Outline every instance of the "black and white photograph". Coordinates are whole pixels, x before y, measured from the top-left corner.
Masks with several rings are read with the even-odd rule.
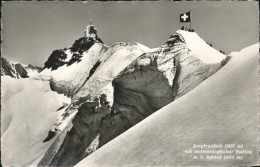
[[[6,167],[143,167],[238,166],[256,166],[260,165],[259,56],[259,5],[257,1],[95,1],[3,1],[1,8],[1,166]]]

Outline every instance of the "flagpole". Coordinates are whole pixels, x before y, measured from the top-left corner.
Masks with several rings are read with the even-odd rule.
[[[190,13],[190,30],[191,28],[191,10],[189,11]]]

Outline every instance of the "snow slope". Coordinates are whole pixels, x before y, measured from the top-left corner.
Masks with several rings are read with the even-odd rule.
[[[207,44],[207,43],[194,32],[190,32],[182,30],[179,30],[175,33],[178,33],[182,35],[184,39],[186,44],[191,51],[191,55],[196,57],[198,58],[205,63],[211,64],[221,62],[219,61],[223,60],[226,56],[221,53]]]
[[[55,141],[39,163],[40,166],[45,165],[53,166],[60,165],[74,165],[82,159],[84,158],[86,153],[89,154],[92,150],[95,151],[94,147],[91,146],[92,141],[94,140],[100,131],[101,120],[108,114],[113,103],[113,91],[112,80],[124,69],[138,57],[150,49],[138,43],[128,43],[121,42],[111,45],[98,61],[100,63],[91,77],[85,79],[83,86],[79,87],[79,91],[73,96],[72,103],[67,109],[64,118],[73,114],[76,116],[72,120],[72,124],[68,125],[63,132],[59,134]],[[105,94],[107,98],[102,103],[91,101],[101,96],[101,94]],[[80,65],[81,62],[86,60],[82,60],[82,61],[77,64],[81,69],[74,69],[73,72],[78,73],[89,67]],[[98,49],[93,48],[98,44],[94,44],[88,51],[92,50],[96,51]],[[83,59],[87,56],[94,57],[91,55],[84,55]],[[107,101],[109,101],[111,105],[109,108]],[[93,109],[98,112],[92,112]],[[63,67],[59,67],[58,70]]]
[[[99,53],[105,50],[103,50],[103,45],[98,43],[96,43],[86,52],[84,52],[82,59],[79,63],[75,63],[69,66],[65,65],[64,65],[60,67],[56,70],[50,71],[52,70],[47,68],[41,72],[41,75],[48,75],[52,76],[55,81],[68,81],[79,82],[78,79],[82,79],[82,76],[80,75],[84,75],[84,78],[87,78],[89,72],[91,68],[96,62],[98,60],[101,58],[102,54]],[[71,59],[72,56],[68,49],[65,53],[67,53],[67,59]],[[67,61],[69,60],[64,60]],[[86,75],[85,73],[86,71]]]
[[[198,165],[202,166],[209,165],[220,165],[231,166],[235,165],[244,166],[255,165],[259,161],[257,137],[258,137],[258,124],[259,120],[258,113],[259,106],[258,97],[258,61],[259,55],[258,51],[259,45],[255,44],[245,49],[238,53],[234,54],[228,64],[211,77],[198,86],[192,91],[166,106],[149,117],[99,149],[76,165],[76,167],[119,166],[185,166]],[[243,155],[243,160],[236,160],[222,161],[223,163],[217,160],[194,160],[190,154],[184,154],[184,150],[191,148],[195,144],[244,144],[244,149],[253,150],[253,154]]]
[[[63,93],[70,96],[74,94],[77,89],[84,83],[89,76],[90,72],[93,67],[100,59],[103,55],[107,48],[107,47],[100,43],[95,43],[89,50],[83,53],[81,61],[68,66],[66,64],[62,66],[55,70],[51,71],[51,69],[46,68],[46,69],[42,71],[38,77],[45,77],[47,76],[52,77],[52,82],[55,86],[55,90],[61,93]],[[70,50],[66,51],[67,57],[69,60],[72,56]]]
[[[141,55],[146,52],[150,49],[139,43],[118,43],[110,47],[100,60],[102,62],[99,67],[90,79],[84,84],[79,92],[75,95],[74,99],[76,99],[80,97],[83,97],[91,93],[91,94],[98,95],[98,96],[103,93],[107,94],[108,101],[109,101],[111,106],[113,103],[113,89],[111,81],[122,71],[136,59]]]
[[[23,65],[23,66],[26,70],[27,71],[27,75],[30,77],[33,77],[39,74],[39,71],[37,69],[29,68],[31,67],[27,65]]]
[[[5,75],[2,79],[1,98],[2,98],[1,119],[1,128],[2,164],[5,166],[17,165],[19,166],[31,164],[43,155],[53,141],[43,143],[43,141],[48,135],[48,131],[54,128],[59,122],[59,120],[65,109],[57,111],[60,107],[70,103],[70,99],[64,96],[50,90],[49,82],[47,81],[28,79],[15,79]]]

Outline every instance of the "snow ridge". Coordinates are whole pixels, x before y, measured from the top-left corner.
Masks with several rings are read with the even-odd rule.
[[[180,34],[184,39],[187,46],[191,51],[190,55],[194,56],[198,58],[205,63],[212,64],[217,63],[221,61],[227,57],[215,49],[209,46],[203,39],[199,37],[197,33],[193,32],[190,32],[182,30],[178,30],[176,33]]]

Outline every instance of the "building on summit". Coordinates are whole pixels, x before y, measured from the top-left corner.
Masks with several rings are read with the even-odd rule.
[[[90,25],[88,25],[84,32],[84,36],[86,37],[90,37],[95,38],[97,37],[97,30],[94,26],[93,24],[92,26],[92,21],[90,21]]]

